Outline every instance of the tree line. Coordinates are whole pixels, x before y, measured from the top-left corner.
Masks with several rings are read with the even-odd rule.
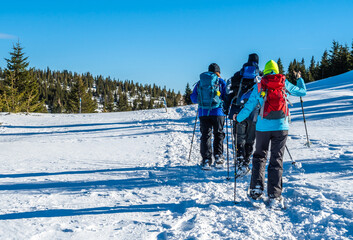
[[[285,72],[281,58],[277,60],[278,65],[280,74],[285,74],[287,79],[293,83],[295,82],[295,78],[292,71],[301,71],[303,78],[305,82],[311,82],[322,79],[337,75],[353,70],[353,41],[351,47],[351,49],[347,44],[343,45],[336,41],[333,41],[332,46],[330,50],[325,50],[322,56],[320,61],[315,61],[314,56],[312,56],[311,60],[308,67],[306,66],[304,58],[299,61],[295,59],[289,63],[287,72]],[[192,104],[190,97],[192,91],[188,82],[184,94],[185,104]]]
[[[23,48],[19,42],[14,45],[9,59],[5,58],[7,65],[4,69],[0,68],[0,110],[3,112],[39,112],[62,113],[78,113],[109,112],[139,110],[147,109],[162,108],[166,102],[168,107],[180,106],[183,102],[182,95],[172,90],[149,84],[144,85],[128,80],[122,81],[109,78],[111,77],[94,76],[88,72],[83,74],[80,74],[66,70],[60,71],[54,71],[48,68],[44,70],[29,68],[28,57],[24,56]]]
[[[322,56],[320,61],[316,61],[313,55],[308,66],[306,66],[304,58],[299,61],[295,59],[289,63],[287,73],[284,72],[282,62],[280,57],[277,62],[279,66],[281,74],[286,74],[287,79],[292,82],[296,79],[295,78],[292,71],[301,71],[303,78],[305,82],[311,82],[323,79],[334,76],[353,70],[353,41],[351,49],[347,44],[343,45],[336,41],[332,41],[332,45],[330,50],[325,50]]]

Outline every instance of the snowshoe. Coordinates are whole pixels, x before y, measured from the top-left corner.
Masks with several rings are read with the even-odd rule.
[[[268,204],[271,209],[278,210],[286,209],[284,198],[281,195],[280,197],[274,198],[269,198],[269,200]]]
[[[244,177],[246,175],[250,172],[250,170],[249,166],[245,165],[242,166],[238,168],[237,169],[236,176],[234,177],[239,178]]]
[[[252,206],[256,208],[265,208],[266,206],[263,196],[263,192],[260,188],[260,186],[256,186],[256,188],[254,189],[250,189],[249,187],[247,195]]]
[[[237,162],[239,163],[243,163],[244,161],[244,156],[240,155],[241,156],[237,156]]]
[[[223,168],[224,161],[223,158],[222,159],[219,155],[215,155],[215,168]]]
[[[211,160],[207,159],[204,159],[206,160],[202,161],[201,165],[201,169],[204,170],[209,170],[213,169],[211,167],[211,162],[212,164]]]

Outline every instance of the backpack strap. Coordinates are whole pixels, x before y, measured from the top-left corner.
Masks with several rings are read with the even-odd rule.
[[[267,100],[267,90],[268,92],[267,88],[266,90],[263,103],[260,109],[260,114],[262,120],[263,118],[265,104]]]
[[[288,106],[289,103],[292,107],[293,105],[289,100],[287,97],[287,94],[285,93],[289,92],[284,88],[285,89],[282,89],[283,94],[286,104],[286,109],[285,116],[286,116],[285,118],[289,117],[288,118],[288,121],[291,122],[290,113]],[[288,112],[288,116],[287,115]]]
[[[260,93],[262,89],[261,81],[257,83],[258,91],[258,93]]]

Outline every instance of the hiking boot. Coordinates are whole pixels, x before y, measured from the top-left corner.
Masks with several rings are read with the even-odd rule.
[[[224,159],[219,155],[215,155],[215,164],[218,165],[222,165],[224,163]]]
[[[236,163],[238,168],[241,168],[239,167],[243,166],[244,161],[244,157],[243,156],[239,156],[239,154],[236,159]]]
[[[262,198],[263,191],[262,191],[260,186],[258,184],[257,186],[256,184],[255,189],[249,189],[249,197],[250,197],[255,200],[258,200]]]
[[[219,168],[218,169],[222,168],[224,163],[224,159],[219,155],[215,155],[215,168]]]
[[[241,163],[244,161],[244,156],[240,155],[237,155],[237,160],[240,164]]]
[[[204,159],[201,164],[201,168],[204,170],[211,170],[211,166],[212,162],[210,159]]]
[[[269,207],[273,209],[284,209],[285,207],[284,200],[285,199],[281,196],[277,197],[270,197],[269,200]]]
[[[245,176],[246,174],[250,172],[250,169],[248,165],[245,164],[237,168],[236,177],[237,178]]]
[[[245,159],[243,146],[239,145],[238,144],[237,156],[237,160],[238,166],[244,165],[243,164]]]

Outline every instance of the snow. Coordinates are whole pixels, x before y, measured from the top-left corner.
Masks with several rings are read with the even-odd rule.
[[[299,97],[292,99],[292,124],[287,145],[294,159],[302,165],[302,169],[293,168],[289,156],[285,153],[284,172],[284,193],[288,208],[281,211],[275,211],[268,208],[254,209],[247,200],[246,193],[250,179],[249,175],[237,181],[237,204],[233,203],[234,179],[227,181],[227,168],[205,172],[198,168],[200,134],[197,129],[190,163],[187,161],[194,124],[196,106],[169,108],[167,113],[162,109],[131,112],[65,115],[61,114],[0,114],[0,141],[1,146],[0,189],[0,239],[353,239],[353,196],[352,191],[353,169],[353,71],[341,75],[308,84],[308,94],[303,99],[311,148],[305,147],[306,137]],[[230,176],[234,175],[232,163]]]

